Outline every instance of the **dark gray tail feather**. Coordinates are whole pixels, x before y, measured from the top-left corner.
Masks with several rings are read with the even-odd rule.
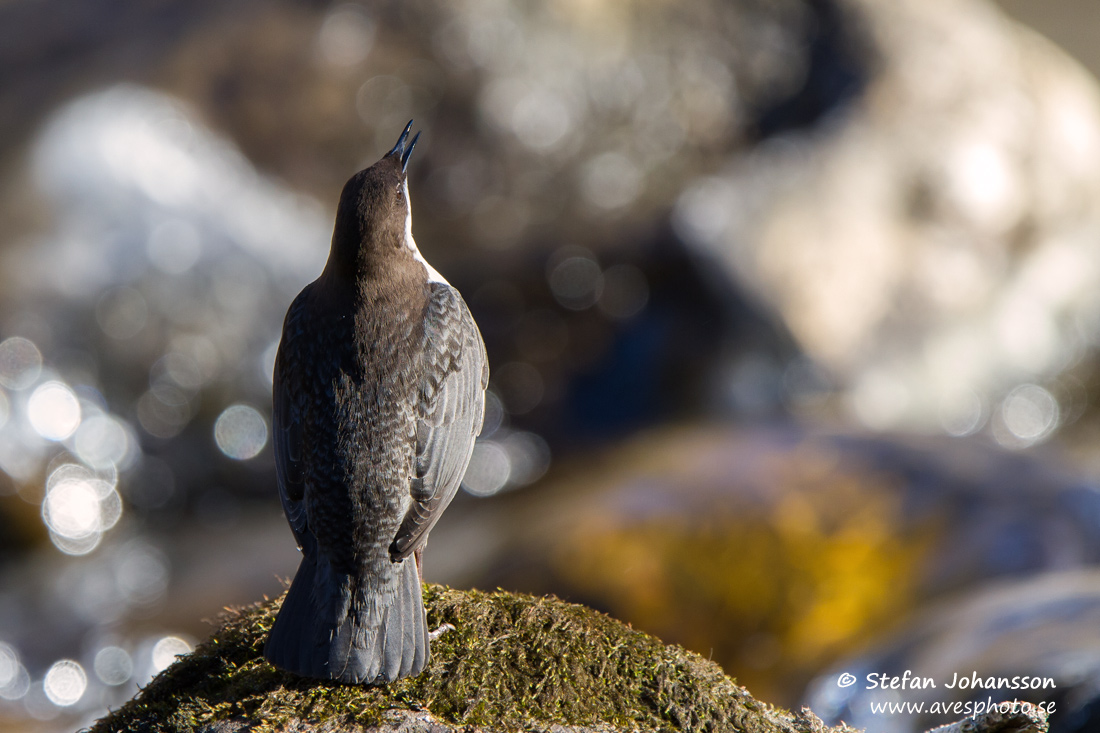
[[[429,658],[428,634],[418,571],[412,559],[401,562],[394,568],[398,574],[397,593],[392,603],[373,619],[367,615],[371,605],[365,597],[350,605],[352,577],[334,572],[324,558],[305,556],[301,563],[269,635],[263,654],[274,666],[305,677],[336,680],[352,684],[378,684],[421,673]],[[349,612],[351,605],[362,610]]]

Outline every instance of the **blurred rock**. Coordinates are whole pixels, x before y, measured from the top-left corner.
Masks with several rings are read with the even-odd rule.
[[[874,74],[859,100],[805,134],[776,136],[697,181],[680,196],[674,217],[679,232],[762,300],[777,308],[806,352],[828,368],[843,387],[850,412],[868,427],[921,429],[960,435],[986,430],[1005,447],[1039,443],[1083,411],[1084,387],[1068,371],[1083,359],[1095,359],[1100,279],[1100,206],[1100,98],[1094,80],[1049,43],[1008,21],[984,3],[858,2],[851,4],[878,51]]]
[[[1033,579],[996,584],[946,601],[905,623],[900,630],[870,646],[869,652],[836,663],[812,684],[807,703],[827,721],[843,721],[871,732],[912,733],[948,721],[949,715],[916,714],[912,712],[871,714],[871,703],[906,701],[931,707],[934,702],[982,703],[1018,700],[1056,705],[1050,719],[1050,733],[1075,733],[1096,730],[1100,720],[1100,575],[1096,569],[1045,574]],[[946,688],[957,677],[971,680],[974,673],[981,679],[996,678],[1040,680],[1039,689]],[[867,674],[901,677],[905,671],[934,680],[936,687],[867,690]],[[857,683],[844,688],[837,686],[837,675],[846,672],[857,677]]]
[[[1012,17],[1024,23],[1052,40],[1080,61],[1095,76],[1100,76],[1100,49],[1092,41],[1100,30],[1100,18],[1090,12],[1092,8],[1088,0],[1050,0],[1039,5],[1026,0],[995,0],[998,6]]]
[[[1047,733],[1049,729],[1047,717],[1042,711],[1032,709],[1003,713],[999,710],[969,717],[934,729],[928,733]]]
[[[556,593],[598,608],[711,657],[769,699],[789,703],[816,669],[870,634],[882,630],[925,602],[994,578],[1030,576],[1044,571],[1095,564],[1100,558],[1100,493],[1097,486],[1054,467],[1056,461],[996,448],[974,439],[875,437],[788,425],[744,428],[698,425],[652,431],[592,460],[573,460],[559,466],[538,490],[485,504],[464,520],[462,531],[489,539],[470,544],[467,571],[450,576],[458,583]]]

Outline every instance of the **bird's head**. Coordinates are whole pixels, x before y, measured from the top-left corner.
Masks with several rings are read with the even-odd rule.
[[[338,208],[329,263],[358,274],[382,258],[408,248],[407,238],[411,236],[411,213],[406,174],[408,163],[419,136],[419,131],[410,141],[408,136],[413,123],[411,120],[403,131],[395,146],[376,163],[352,176],[344,186]]]

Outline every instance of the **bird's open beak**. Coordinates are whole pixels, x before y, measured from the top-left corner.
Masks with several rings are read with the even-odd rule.
[[[404,129],[395,146],[387,155],[398,155],[402,164],[402,173],[406,171],[409,160],[420,135],[419,131],[410,142],[406,143],[410,131],[414,121],[411,119]]]

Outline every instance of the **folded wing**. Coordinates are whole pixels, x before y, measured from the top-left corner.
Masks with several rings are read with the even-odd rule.
[[[298,545],[304,551],[312,550],[313,537],[308,528],[304,497],[304,468],[302,464],[302,443],[301,418],[296,404],[286,386],[292,381],[285,378],[285,371],[290,365],[284,364],[285,356],[281,347],[277,355],[273,377],[273,442],[277,482],[283,508]],[[297,302],[291,308],[291,315],[295,314]],[[292,318],[288,315],[288,323]]]
[[[470,460],[475,439],[482,429],[485,390],[488,380],[488,364],[483,342],[472,317],[458,292],[445,283],[433,283],[425,329],[422,378],[418,386],[418,413],[415,472],[411,488],[411,504],[398,530],[390,550],[392,559],[396,562],[407,557],[423,546],[428,534],[456,494]]]

